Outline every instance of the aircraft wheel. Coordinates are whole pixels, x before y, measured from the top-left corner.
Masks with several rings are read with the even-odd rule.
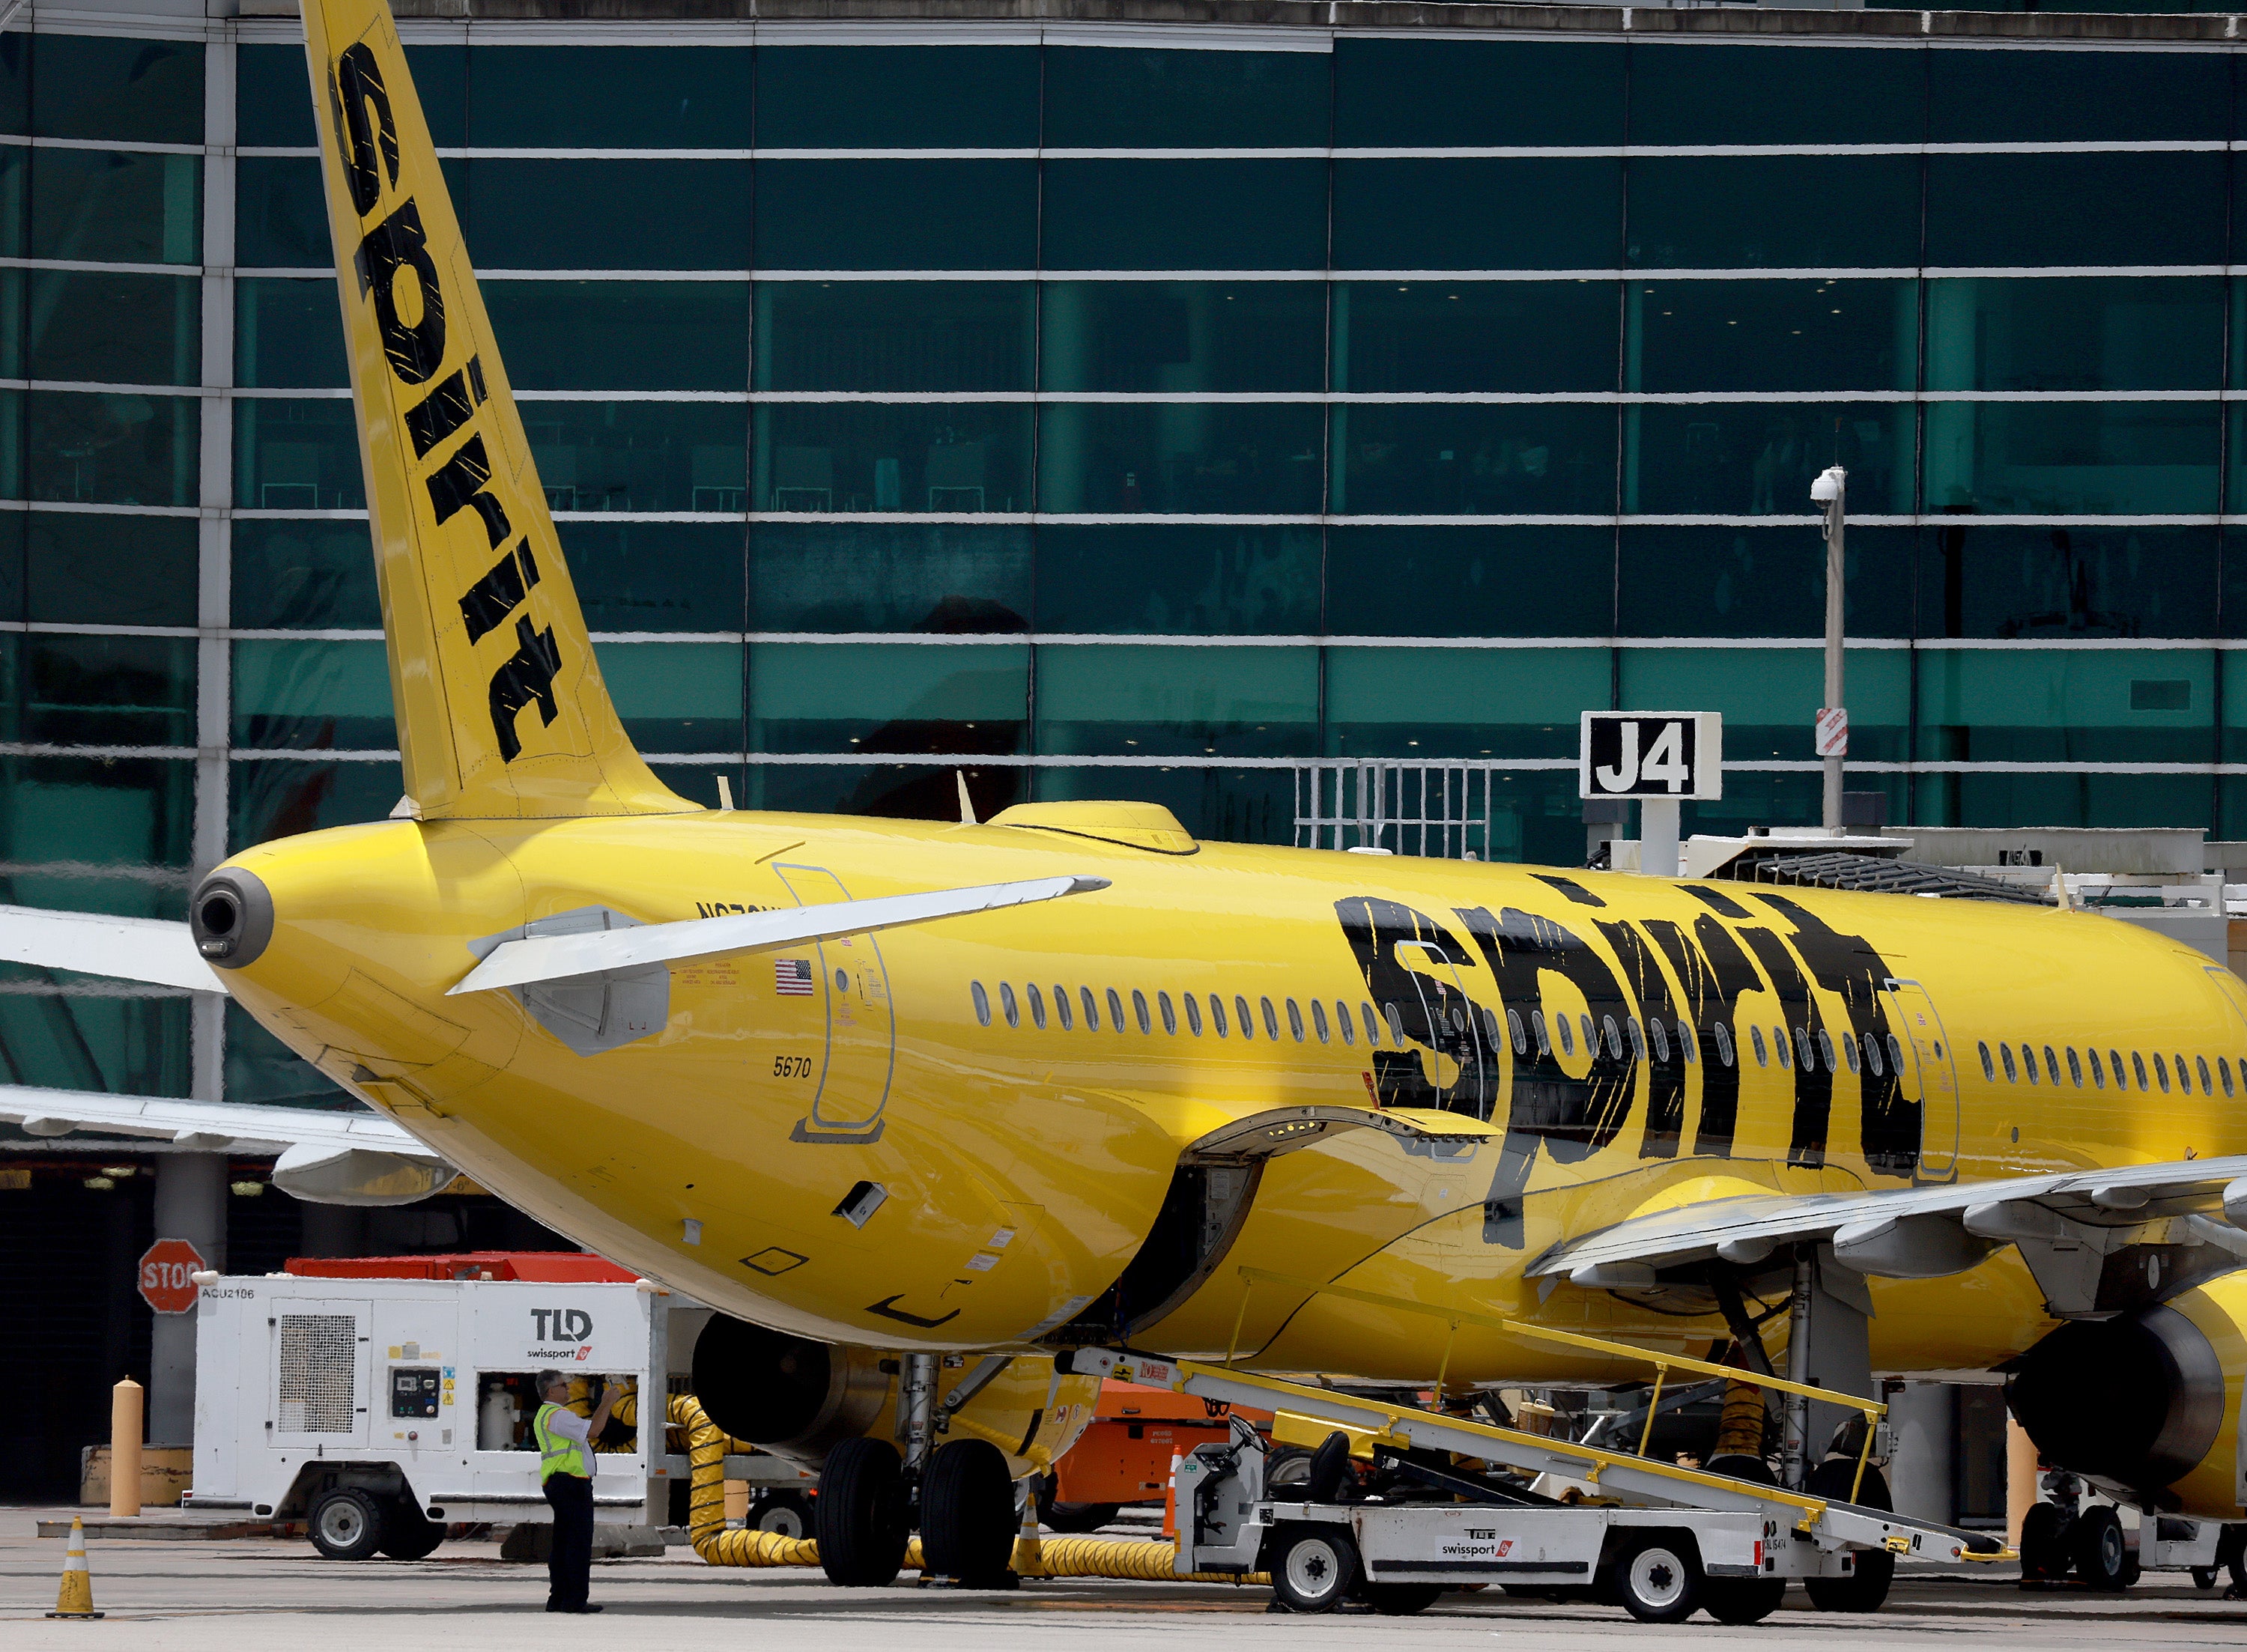
[[[1643,1622],[1672,1623],[1685,1620],[1700,1606],[1704,1580],[1691,1539],[1675,1533],[1657,1531],[1632,1535],[1615,1554],[1609,1573],[1612,1592],[1633,1617]]]
[[[1814,1607],[1824,1611],[1868,1613],[1881,1608],[1893,1580],[1895,1556],[1886,1549],[1854,1551],[1854,1573],[1846,1577],[1806,1578],[1804,1586]],[[1836,1501],[1849,1501],[1857,1464],[1837,1458],[1818,1465],[1812,1473],[1807,1489],[1813,1495]],[[1885,1478],[1877,1467],[1868,1466],[1854,1502],[1859,1506],[1886,1512],[1894,1508]]]
[[[435,1551],[446,1536],[445,1525],[427,1519],[414,1503],[402,1499],[392,1504],[385,1512],[379,1545],[382,1553],[393,1559],[407,1561],[422,1560]]]
[[[748,1511],[748,1524],[749,1529],[778,1533],[791,1538],[811,1536],[814,1519],[812,1500],[798,1491],[778,1491],[766,1493],[756,1499]]]
[[[308,1517],[308,1535],[321,1555],[330,1560],[360,1560],[371,1558],[381,1546],[386,1521],[384,1506],[372,1494],[355,1487],[345,1487],[328,1492],[313,1504]]]
[[[2192,1567],[2189,1573],[2196,1587],[2202,1590],[2211,1590],[2217,1581],[2219,1573],[2218,1567]]]
[[[1007,1577],[1016,1527],[1012,1483],[1004,1455],[987,1440],[962,1439],[946,1443],[934,1452],[922,1485],[920,1524],[925,1573],[977,1587],[989,1587]]]
[[[1284,1530],[1273,1541],[1269,1568],[1276,1600],[1289,1610],[1305,1614],[1333,1612],[1350,1594],[1358,1577],[1358,1559],[1353,1542],[1343,1526],[1322,1524],[1301,1526]]]
[[[2093,1589],[2115,1592],[2128,1588],[2135,1580],[2135,1567],[2117,1511],[2112,1505],[2101,1505],[2086,1510],[2076,1520],[2071,1535],[2076,1576]]]
[[[2039,1501],[2025,1512],[2018,1546],[2020,1571],[2023,1582],[2059,1580],[2066,1576],[2073,1561],[2068,1539],[2070,1518],[2056,1505]]]
[[[1711,1617],[1727,1625],[1745,1625],[1758,1622],[1775,1611],[1782,1602],[1786,1586],[1784,1579],[1755,1579],[1713,1578],[1705,1580],[1704,1604]]]
[[[1410,1615],[1422,1611],[1435,1603],[1443,1592],[1440,1586],[1422,1584],[1368,1583],[1362,1585],[1363,1595],[1377,1614],[1384,1615]]]
[[[821,1566],[832,1582],[843,1587],[880,1587],[893,1581],[902,1566],[908,1534],[907,1504],[899,1455],[888,1442],[859,1437],[841,1441],[827,1456],[815,1510]]]

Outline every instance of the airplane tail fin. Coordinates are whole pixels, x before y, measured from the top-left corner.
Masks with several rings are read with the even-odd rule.
[[[696,808],[666,790],[630,743],[604,684],[386,0],[304,0],[304,19],[407,795],[420,818],[530,818],[687,811]]]

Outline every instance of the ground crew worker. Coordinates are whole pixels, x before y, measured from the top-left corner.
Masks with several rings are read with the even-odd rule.
[[[533,1433],[541,1454],[541,1487],[553,1512],[547,1612],[588,1614],[603,1609],[588,1601],[594,1518],[592,1480],[597,1461],[590,1443],[604,1427],[621,1387],[615,1378],[605,1378],[603,1398],[590,1417],[581,1417],[568,1409],[569,1379],[557,1369],[540,1371],[535,1383],[543,1403],[534,1416]]]

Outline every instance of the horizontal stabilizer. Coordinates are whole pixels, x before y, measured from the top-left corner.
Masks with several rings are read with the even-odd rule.
[[[188,924],[0,905],[0,961],[203,992],[224,991],[217,977],[199,955]]]
[[[533,936],[503,942],[449,992],[454,994],[533,985],[856,935],[941,918],[1008,908],[1107,888],[1108,879],[1065,876],[561,935]]]

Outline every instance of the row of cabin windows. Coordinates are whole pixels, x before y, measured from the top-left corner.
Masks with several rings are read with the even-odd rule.
[[[1355,1013],[1345,1001],[1335,1000],[1331,1022],[1324,1002],[1310,1000],[1308,1027],[1303,1007],[1293,998],[1284,1000],[1284,1019],[1294,1041],[1301,1042],[1313,1033],[1321,1043],[1329,1042],[1337,1030],[1344,1044],[1356,1045],[1361,1021],[1367,1046],[1378,1046],[1383,1024],[1370,1003],[1361,1003]],[[1204,1002],[1191,992],[1175,1000],[1168,991],[1158,991],[1151,1009],[1146,994],[1134,988],[1130,994],[1130,1017],[1142,1034],[1151,1034],[1158,1016],[1166,1034],[1178,1034],[1181,1014],[1191,1035],[1205,1034]],[[1073,1030],[1079,1015],[1086,1030],[1097,1031],[1102,1025],[1102,996],[1089,986],[1079,986],[1073,1009],[1069,989],[1056,983],[1051,989],[1050,1018],[1062,1030]],[[1035,1029],[1049,1026],[1048,1000],[1037,984],[1026,984],[1019,996],[1011,983],[998,985],[998,1010],[1010,1027],[1020,1027],[1026,1014]],[[1245,996],[1234,995],[1230,1014],[1224,998],[1212,993],[1206,997],[1206,1025],[1218,1037],[1229,1037],[1236,1027],[1242,1039],[1253,1039],[1257,1017]],[[1127,1027],[1125,1000],[1117,988],[1104,989],[1107,1024],[1119,1033]],[[1282,1010],[1267,996],[1257,1000],[1266,1038],[1280,1039]],[[993,1025],[992,998],[981,982],[971,982],[971,999],[980,1025]],[[1401,1015],[1395,1005],[1389,1005],[1385,1020],[1394,1045],[1405,1043]]]
[[[2083,1088],[2086,1064],[2092,1086],[2103,1090],[2111,1078],[2118,1089],[2129,1089],[2133,1075],[2137,1091],[2148,1091],[2148,1057],[2134,1050],[2129,1053],[2127,1069],[2123,1052],[2110,1048],[2104,1065],[2096,1048],[2086,1049],[2080,1058],[2073,1046],[2064,1049],[2066,1067],[2073,1088]],[[1982,1041],[1977,1047],[1985,1079],[1995,1082],[2000,1063],[2007,1082],[2018,1082],[2024,1073],[2030,1085],[2040,1082],[2037,1048],[2026,1043],[2019,1045],[2018,1063],[2014,1047],[2002,1043],[1996,1046],[1997,1061],[1993,1062],[1991,1045]],[[2195,1056],[2189,1064],[2181,1053],[2174,1056],[2175,1086],[2187,1095],[2193,1093],[2196,1070],[2200,1093],[2213,1096],[2216,1089],[2206,1056]],[[2056,1087],[2060,1083],[2061,1054],[2047,1044],[2042,1049],[2043,1078]],[[2172,1090],[2171,1066],[2158,1051],[2150,1056],[2154,1083],[2165,1094]],[[2228,1059],[2220,1055],[2214,1065],[2226,1097],[2236,1095],[2234,1075]],[[2247,1072],[2247,1058],[2243,1058],[2243,1072]]]

